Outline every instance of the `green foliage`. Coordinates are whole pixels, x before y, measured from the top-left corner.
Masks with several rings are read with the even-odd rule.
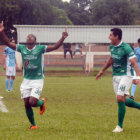
[[[67,3],[64,4],[64,9],[67,13],[68,16],[75,26],[76,25],[89,25],[90,23],[90,12],[83,7],[79,5],[81,4],[77,3],[73,2],[75,1],[71,1],[69,4]]]
[[[67,16],[66,12],[63,10],[56,7],[53,7],[53,14],[54,12],[53,19],[53,23],[51,24],[56,25],[72,25],[73,24]]]
[[[15,30],[13,26],[13,24],[17,24],[32,25],[36,24],[39,25],[51,25],[55,23],[56,24],[72,24],[72,23],[65,12],[65,11],[55,8],[50,4],[49,0],[4,0],[0,0],[0,20],[3,20],[5,24],[5,28],[7,33],[9,37],[14,35],[12,33],[11,35],[11,30]],[[58,18],[55,18],[56,17]]]
[[[105,25],[130,25],[135,23],[135,19],[137,15],[138,11],[138,6],[129,2],[128,0],[99,0],[91,4],[92,10],[92,23],[96,24]]]
[[[46,24],[50,24],[54,21],[52,21],[53,11],[50,5],[47,1],[41,0],[33,0],[35,1],[29,0],[19,0],[16,2],[20,2],[18,3],[19,9],[19,13],[17,19],[19,19],[17,24],[39,24],[37,25]]]
[[[140,17],[140,1],[138,0],[71,0],[70,3],[66,2],[62,2],[62,0],[0,0],[0,21],[4,19],[5,27],[6,31],[9,37],[14,36],[16,37],[16,32],[12,33],[11,34],[11,30],[15,30],[15,29],[12,24],[27,24],[50,25],[54,24],[61,25],[90,25],[94,24],[99,25],[128,25],[135,24],[136,19],[138,24],[139,23]]]

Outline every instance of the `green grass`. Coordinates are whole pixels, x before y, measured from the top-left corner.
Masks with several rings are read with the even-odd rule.
[[[4,72],[3,66],[0,66],[0,72]]]
[[[25,114],[23,101],[20,98],[20,93],[19,88],[22,81],[22,77],[17,77],[14,86],[14,91],[10,93],[5,93],[4,82],[5,77],[0,77],[0,95],[4,96],[3,101],[10,112],[6,113],[0,112],[0,140],[140,140],[140,111],[135,109],[127,108],[127,112],[125,117],[124,126],[124,132],[119,134],[112,133],[112,131],[115,127],[117,123],[117,105],[114,94],[112,86],[112,77],[104,77],[98,81],[95,80],[95,77],[49,77],[45,78],[45,82],[43,91],[41,97],[45,97],[48,99],[47,104],[47,111],[41,117],[38,113],[38,108],[34,108],[35,119],[39,129],[33,131],[27,130],[30,125]],[[137,88],[136,96],[136,100],[140,101],[139,93],[140,89]]]

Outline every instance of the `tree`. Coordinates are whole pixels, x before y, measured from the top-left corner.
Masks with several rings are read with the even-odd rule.
[[[53,7],[53,14],[54,12],[53,19],[53,25],[72,25],[73,24],[71,20],[67,17],[67,15],[65,11],[56,7]]]
[[[92,22],[93,24],[106,25],[129,25],[134,24],[135,20],[136,17],[138,12],[138,8],[137,5],[134,5],[129,2],[131,1],[125,0],[99,0],[91,4],[92,10]]]
[[[74,25],[89,25],[90,23],[90,12],[85,8],[88,7],[88,4],[87,6],[83,4],[86,4],[84,3],[79,2],[81,1],[71,0],[70,3],[64,3],[62,8],[65,10],[70,20],[72,21]],[[82,1],[84,0],[80,0]]]
[[[11,31],[12,30],[17,30],[12,26],[15,24],[34,25],[38,24],[39,25],[43,25],[62,24],[72,24],[72,23],[67,16],[66,12],[63,10],[56,8],[49,3],[50,0],[0,0],[1,5],[0,6],[0,19],[4,21],[5,25],[5,30],[9,37],[11,38],[13,35]],[[59,1],[61,0],[56,0]]]

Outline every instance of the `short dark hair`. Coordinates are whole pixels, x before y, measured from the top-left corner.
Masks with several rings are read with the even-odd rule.
[[[30,36],[34,37],[34,38],[36,42],[36,36],[34,34],[30,34],[27,36],[32,35]]]
[[[118,39],[121,40],[122,40],[122,30],[119,28],[114,28],[110,30],[112,31],[114,36],[118,36]]]
[[[138,40],[138,43],[140,43],[140,37]]]

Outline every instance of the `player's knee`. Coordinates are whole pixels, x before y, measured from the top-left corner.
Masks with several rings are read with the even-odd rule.
[[[29,104],[33,107],[35,107],[37,103],[37,101],[31,98],[29,101]]]
[[[123,96],[118,95],[117,98],[117,102],[122,102],[123,101],[124,102],[125,101],[125,97]]]
[[[15,80],[15,77],[10,78],[13,80]]]

